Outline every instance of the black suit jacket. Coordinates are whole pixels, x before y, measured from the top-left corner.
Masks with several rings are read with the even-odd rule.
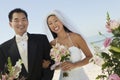
[[[22,65],[22,70],[20,74],[20,76],[28,77],[27,78],[27,80],[52,80],[53,75],[54,71],[52,71],[48,68],[49,69],[43,69],[42,67],[42,63],[43,59],[46,59],[51,61],[49,54],[51,46],[50,45],[46,36],[45,35],[35,34],[29,34],[28,32],[28,73],[26,70],[24,65]],[[0,70],[2,71],[4,70],[4,66],[7,62],[8,57],[10,57],[12,61],[13,66],[14,65],[17,63],[15,62],[19,60],[17,59],[21,59],[18,49],[15,39],[15,37],[7,41],[1,45],[0,46]]]

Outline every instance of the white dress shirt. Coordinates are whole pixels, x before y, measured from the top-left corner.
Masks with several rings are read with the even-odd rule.
[[[16,40],[19,52],[22,59],[22,61],[27,71],[28,71],[28,45],[27,47],[28,43],[28,39],[27,32],[22,35],[24,36],[16,35]]]

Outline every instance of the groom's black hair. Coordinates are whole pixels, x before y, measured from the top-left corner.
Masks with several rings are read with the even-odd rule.
[[[11,10],[8,15],[9,20],[11,23],[13,16],[13,14],[16,13],[21,13],[25,14],[25,15],[28,20],[28,15],[26,11],[20,8],[16,8],[12,10]]]

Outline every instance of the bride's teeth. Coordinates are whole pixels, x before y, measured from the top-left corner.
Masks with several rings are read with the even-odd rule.
[[[55,30],[58,30],[58,27],[56,27]]]

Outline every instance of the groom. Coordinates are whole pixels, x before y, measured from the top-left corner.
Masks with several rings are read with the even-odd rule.
[[[44,68],[42,64],[44,64],[43,61],[48,60],[52,62],[51,58],[50,60],[49,52],[51,47],[46,36],[41,34],[31,34],[27,32],[28,24],[29,24],[28,20],[28,16],[26,12],[26,11],[22,10],[24,9],[17,8],[11,11],[8,16],[9,18],[9,23],[11,27],[14,31],[15,32],[15,36],[11,39],[0,45],[0,74],[5,68],[5,64],[7,64],[7,60],[9,56],[10,57],[13,65],[14,66],[18,60],[18,59],[22,59],[23,63],[22,65],[22,69],[20,74],[19,77],[22,76],[23,76],[28,79],[25,80],[52,80],[53,75],[54,71],[51,71],[49,67],[45,68]]]

